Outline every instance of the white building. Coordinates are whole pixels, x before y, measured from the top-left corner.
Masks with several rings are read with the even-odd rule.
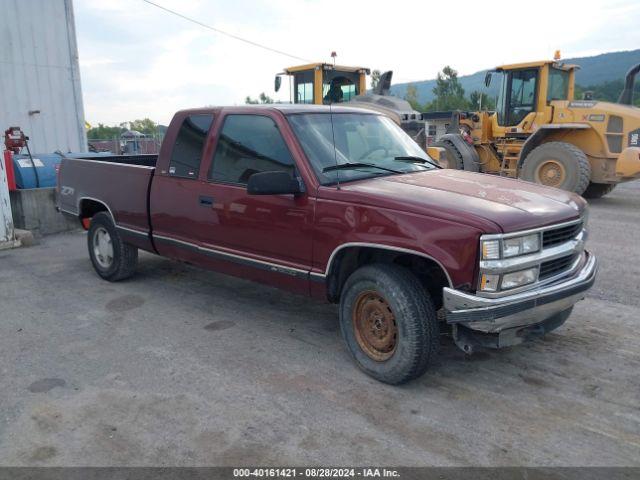
[[[425,132],[427,139],[426,144],[430,145],[438,140],[442,136],[444,135],[451,121],[452,111],[437,111],[435,112],[427,112],[422,114],[422,116],[425,121]]]
[[[47,153],[59,150],[63,152],[75,152],[86,151],[86,136],[72,0],[0,0],[0,132],[4,132],[9,126],[19,126],[30,139],[31,152]]]

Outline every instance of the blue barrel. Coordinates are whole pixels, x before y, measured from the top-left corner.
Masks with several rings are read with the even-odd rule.
[[[56,187],[56,171],[57,165],[61,162],[62,156],[56,153],[49,153],[47,154],[32,154],[33,164],[28,154],[13,154],[13,161],[17,188],[22,189]],[[107,157],[113,155],[109,152],[99,153],[66,153],[65,156],[71,158],[94,158],[98,159],[103,156]]]
[[[33,163],[28,154],[19,154],[13,155],[13,161],[16,183],[17,188],[22,189],[53,187],[56,185],[56,166],[61,162],[61,156],[54,153],[48,154],[32,154]]]

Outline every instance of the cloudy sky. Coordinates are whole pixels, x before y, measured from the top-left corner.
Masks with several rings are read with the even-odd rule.
[[[158,4],[209,25],[310,61],[330,61],[330,52],[337,51],[339,63],[394,71],[394,83],[432,78],[447,63],[464,75],[503,63],[549,58],[560,48],[563,57],[585,56],[611,51],[635,49],[640,45],[640,3],[634,0],[530,1],[497,0],[471,1],[404,1],[387,2],[351,0],[333,1],[307,0],[153,0]],[[273,76],[283,68],[305,62],[258,48],[216,33],[172,15],[140,0],[74,0],[86,119],[91,123],[115,124],[123,121],[146,117],[167,124],[175,110],[196,106],[241,104],[247,95],[256,96],[262,91],[274,97]]]

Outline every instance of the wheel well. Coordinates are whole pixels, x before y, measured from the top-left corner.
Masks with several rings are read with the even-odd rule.
[[[435,261],[417,254],[372,247],[353,246],[342,249],[337,253],[330,266],[327,278],[327,289],[329,301],[338,302],[342,288],[349,276],[359,268],[365,265],[375,263],[387,263],[400,265],[410,270],[421,282],[424,287],[429,293],[437,310],[442,307],[442,288],[450,285],[448,277],[442,267]]]
[[[104,203],[91,199],[81,199],[79,207],[79,216],[81,220],[87,218],[92,218],[96,214],[103,211],[108,212],[110,215],[111,213],[109,209]]]

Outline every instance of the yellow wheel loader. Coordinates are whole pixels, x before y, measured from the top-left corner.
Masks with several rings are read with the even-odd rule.
[[[455,112],[447,132],[433,145],[444,148],[446,153],[439,162],[445,167],[514,177],[575,192],[589,198],[597,198],[609,193],[619,182],[640,178],[640,108],[633,106],[633,86],[640,64],[629,70],[626,77],[625,87],[617,103],[602,102],[590,99],[574,100],[574,84],[576,65],[563,64],[558,61],[541,61],[501,66],[488,72],[485,81],[487,88],[494,77],[500,77],[501,82],[495,112]]]

